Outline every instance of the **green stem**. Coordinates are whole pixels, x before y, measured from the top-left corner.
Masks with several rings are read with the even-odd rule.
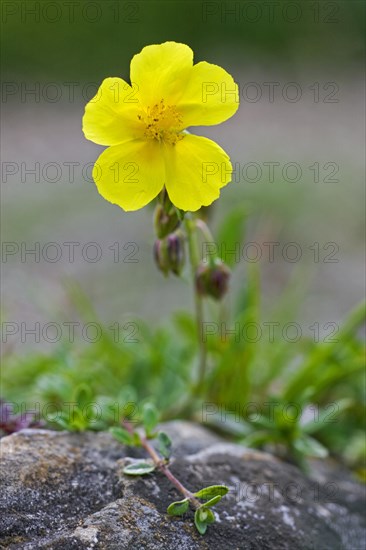
[[[191,218],[185,217],[185,225],[188,241],[189,255],[191,266],[192,277],[194,289],[194,296],[196,317],[199,354],[199,362],[198,379],[193,391],[194,395],[199,394],[202,390],[205,379],[207,359],[207,352],[205,344],[202,337],[203,317],[203,302],[202,298],[198,293],[195,286],[196,271],[199,264],[200,259],[196,236],[195,232],[196,226],[196,222]]]
[[[196,227],[199,229],[206,240],[207,242],[211,243],[215,243],[215,241],[207,225],[203,220],[199,219],[197,219],[196,222]]]

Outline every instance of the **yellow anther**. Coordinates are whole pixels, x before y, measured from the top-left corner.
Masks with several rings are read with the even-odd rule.
[[[183,139],[184,135],[180,133],[182,129],[182,119],[175,105],[170,105],[166,106],[163,99],[159,103],[147,108],[143,113],[138,115],[138,119],[144,124],[144,137],[149,140],[153,139],[174,145],[179,140]]]

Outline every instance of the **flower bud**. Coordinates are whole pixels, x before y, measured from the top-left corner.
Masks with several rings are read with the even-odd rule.
[[[165,276],[167,276],[169,272],[169,265],[167,256],[166,251],[166,247],[163,240],[157,239],[154,244],[153,250],[155,262],[159,270],[162,271]]]
[[[183,233],[178,231],[173,234],[171,234],[166,237],[170,269],[176,275],[180,275],[185,263],[185,251],[184,247],[185,241]]]
[[[166,277],[170,271],[179,276],[185,264],[184,238],[183,234],[179,231],[168,235],[168,236],[163,239],[158,239],[154,245],[154,255],[157,266],[163,272]]]
[[[179,226],[180,222],[176,208],[172,205],[167,207],[160,204],[157,204],[154,214],[154,225],[156,234],[159,239],[161,239],[174,232]]]
[[[229,279],[231,273],[229,269],[220,259],[217,258],[210,262],[201,262],[196,273],[196,288],[198,293],[204,296],[207,295],[217,300],[221,299],[227,291]]]

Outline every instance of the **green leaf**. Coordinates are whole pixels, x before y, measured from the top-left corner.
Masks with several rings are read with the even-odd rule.
[[[352,407],[353,403],[354,403],[352,399],[348,398],[344,398],[328,405],[318,411],[317,417],[307,422],[302,426],[302,430],[308,434],[311,434],[324,428],[329,427],[329,424],[339,422],[340,418],[339,412],[340,413]]]
[[[229,489],[229,488],[223,485],[213,485],[202,489],[194,494],[197,497],[206,500],[210,500],[217,496],[221,498],[228,493]]]
[[[194,518],[195,525],[198,531],[201,535],[204,535],[207,529],[207,523],[201,521],[199,515],[199,510],[201,509],[197,509],[195,513]]]
[[[140,461],[128,465],[128,466],[124,467],[123,472],[128,475],[144,475],[150,473],[155,470],[155,466],[152,463]]]
[[[158,411],[155,406],[151,403],[145,403],[143,407],[142,415],[142,419],[147,435],[151,435],[159,420],[159,415]]]
[[[57,424],[69,431],[84,431],[89,426],[81,410],[77,406],[73,410],[73,414],[71,419],[69,414],[63,411],[59,416],[57,420]]]
[[[66,430],[72,430],[71,425],[69,421],[69,414],[68,416],[65,412],[61,412],[61,414],[59,414],[55,422],[62,428],[63,428]]]
[[[199,515],[200,521],[207,523],[205,524],[210,524],[214,522],[215,520],[215,516],[214,514],[210,509],[206,508],[206,505],[199,508]]]
[[[217,410],[207,415],[207,419],[204,414],[204,422],[211,426],[215,429],[216,428],[232,437],[244,437],[252,432],[252,425],[244,419],[239,422],[236,414],[225,409],[225,415],[219,412],[218,407]]]
[[[141,439],[140,435],[136,432],[134,432],[133,437],[133,445],[137,447],[141,446]]]
[[[212,511],[204,506],[202,506],[196,510],[194,518],[195,524],[197,529],[201,535],[205,534],[206,530],[207,530],[207,526],[215,521],[215,517]]]
[[[172,516],[180,516],[182,515],[188,510],[189,506],[189,502],[188,498],[183,500],[174,502],[169,505],[167,509],[167,513]]]
[[[276,438],[273,432],[266,430],[262,430],[260,431],[256,431],[246,436],[241,441],[242,444],[249,448],[260,448],[265,444],[275,440]]]
[[[205,502],[205,506],[207,507],[211,507],[213,506],[221,500],[222,498],[219,494],[211,499]]]
[[[275,424],[274,420],[276,419],[271,420],[267,417],[263,415],[252,414],[250,415],[249,416],[249,421],[255,425],[268,429],[273,429]]]
[[[326,448],[316,440],[310,436],[304,435],[299,439],[295,440],[294,445],[295,449],[302,454],[306,456],[311,456],[320,458],[324,458],[328,456],[328,452]]]
[[[127,430],[121,427],[113,427],[109,430],[113,437],[121,443],[126,445],[133,446],[135,445],[134,436],[135,435],[130,434]]]
[[[158,450],[163,457],[167,459],[169,459],[171,455],[172,451],[172,442],[169,436],[164,432],[160,431],[158,434]]]

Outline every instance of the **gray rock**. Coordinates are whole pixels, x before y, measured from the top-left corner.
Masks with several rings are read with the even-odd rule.
[[[72,433],[41,430],[24,430],[2,439],[1,501],[1,548],[32,550],[37,549],[71,550],[75,549],[142,550],[194,550],[198,549],[247,550],[365,550],[366,521],[364,516],[365,490],[337,465],[330,462],[313,462],[311,477],[305,476],[294,466],[280,461],[265,453],[258,452],[227,442],[198,425],[178,421],[165,424],[164,428],[174,439],[176,446],[171,469],[189,489],[196,490],[206,485],[221,483],[228,485],[232,491],[215,507],[216,521],[202,538],[194,528],[191,511],[183,518],[167,517],[166,510],[169,503],[181,497],[160,472],[142,478],[126,477],[121,473],[126,457],[143,456],[141,452],[121,446],[107,433]]]

